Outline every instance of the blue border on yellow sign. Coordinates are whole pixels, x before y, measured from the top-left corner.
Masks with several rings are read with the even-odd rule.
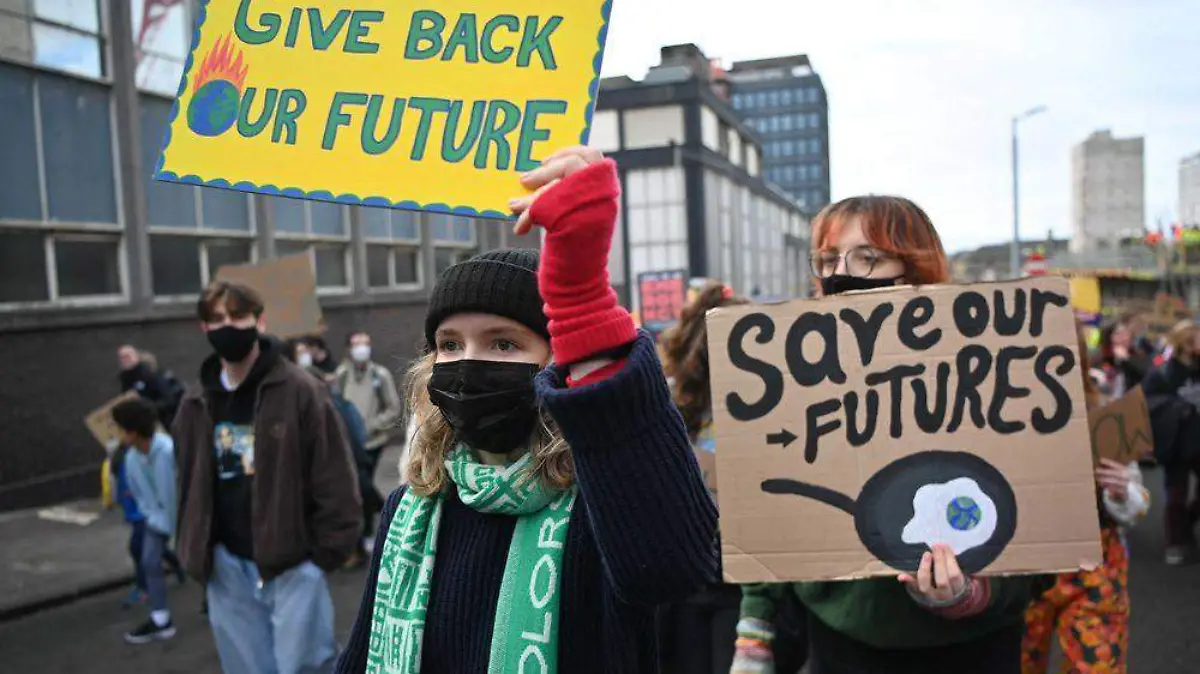
[[[333,195],[329,190],[308,192],[294,187],[280,188],[274,185],[256,185],[248,180],[232,184],[225,179],[204,180],[195,175],[180,176],[174,172],[162,170],[166,151],[170,143],[173,125],[179,112],[179,100],[186,88],[200,38],[200,30],[207,16],[207,6],[211,0],[201,0],[192,38],[192,43],[172,108],[158,160],[154,172],[154,179],[161,181],[227,189],[252,193],[323,201],[340,204],[422,211],[450,215],[499,219],[511,219],[511,214],[490,210],[482,211],[462,206],[454,207],[439,203],[423,205],[410,200],[394,202],[385,197],[362,197],[352,194]],[[612,0],[605,0],[601,8],[602,22],[597,38],[598,49],[593,59],[594,74],[588,90],[589,99],[585,112],[585,126],[579,141],[584,146],[588,143],[593,115],[599,92],[599,85],[612,4]]]

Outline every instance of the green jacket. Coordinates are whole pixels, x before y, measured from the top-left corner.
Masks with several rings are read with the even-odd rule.
[[[1027,606],[1039,588],[1039,577],[992,577],[991,582],[991,603],[985,611],[972,617],[955,620],[942,618],[916,602],[909,594],[904,585],[894,578],[881,578],[852,581],[744,585],[740,616],[773,622],[778,601],[789,591],[794,592],[814,616],[839,633],[879,649],[919,649],[967,642],[1020,622]]]

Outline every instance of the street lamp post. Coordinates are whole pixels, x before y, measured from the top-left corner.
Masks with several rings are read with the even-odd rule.
[[[1010,273],[1012,278],[1019,278],[1021,269],[1020,254],[1019,213],[1019,152],[1018,133],[1019,121],[1047,111],[1046,106],[1036,106],[1012,118],[1011,130],[1012,152],[1012,191],[1013,213],[1013,236],[1010,251]]]

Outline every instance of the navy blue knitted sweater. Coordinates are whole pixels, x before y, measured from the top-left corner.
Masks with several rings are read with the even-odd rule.
[[[681,600],[719,577],[716,509],[704,485],[682,420],[673,405],[652,339],[643,332],[635,342],[624,368],[606,380],[589,386],[566,389],[564,370],[553,367],[539,374],[536,384],[542,404],[552,415],[572,449],[580,496],[570,520],[562,570],[558,670],[565,674],[647,674],[659,671],[655,640],[654,609],[657,604]],[[509,516],[481,514],[462,504],[453,490],[445,501],[423,641],[422,674],[485,674],[495,610],[515,519]],[[374,557],[353,631],[338,664],[338,673],[361,673],[366,666],[372,610],[383,542],[403,491],[392,493],[381,517]]]

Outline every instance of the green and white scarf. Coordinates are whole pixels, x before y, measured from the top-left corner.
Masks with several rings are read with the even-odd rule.
[[[549,674],[557,673],[557,647],[561,571],[567,526],[577,493],[574,487],[564,492],[551,492],[532,473],[533,460],[528,453],[510,466],[488,466],[477,463],[467,449],[459,447],[447,459],[446,466],[464,504],[480,512],[517,516],[518,520],[509,549],[494,622],[488,668],[488,674],[534,671]],[[402,498],[384,541],[373,611],[366,673],[374,674],[416,674],[420,671],[422,643],[444,496],[421,497],[408,490]]]

